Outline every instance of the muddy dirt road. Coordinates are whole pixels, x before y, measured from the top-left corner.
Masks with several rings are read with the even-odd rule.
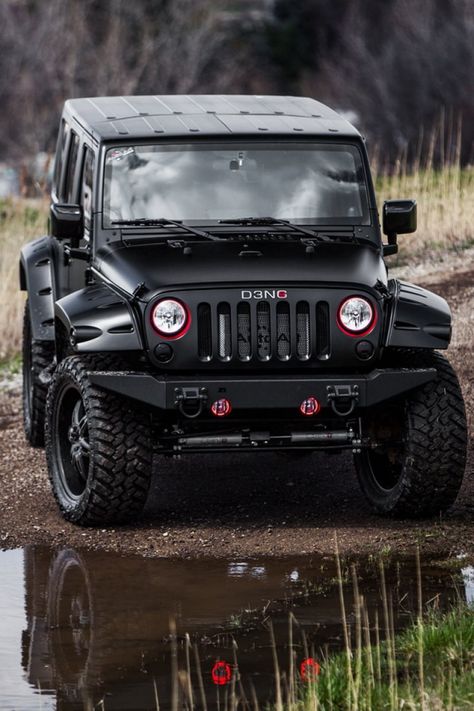
[[[455,506],[441,519],[416,522],[387,520],[374,515],[360,493],[350,457],[317,455],[298,461],[290,461],[281,455],[261,454],[238,456],[196,455],[178,462],[158,459],[151,491],[144,517],[138,524],[117,529],[81,529],[67,523],[60,517],[49,488],[43,452],[27,447],[22,433],[19,395],[17,391],[4,392],[0,397],[0,547],[7,548],[36,543],[140,553],[149,556],[214,556],[291,555],[314,552],[328,554],[334,552],[334,533],[337,529],[340,549],[345,553],[413,550],[418,543],[426,553],[455,555],[463,551],[474,557],[474,362],[471,348],[474,343],[474,274],[473,270],[418,278],[417,283],[425,284],[448,299],[453,310],[455,329],[449,355],[461,378],[470,420],[470,452],[465,481]]]

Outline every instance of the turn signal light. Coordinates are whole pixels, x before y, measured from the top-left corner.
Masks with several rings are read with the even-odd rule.
[[[223,417],[228,415],[232,412],[232,407],[230,401],[224,398],[217,400],[211,405],[211,410],[212,414],[218,417]]]
[[[314,397],[310,396],[304,400],[299,407],[300,411],[303,415],[310,416],[314,415],[318,413],[320,409],[320,404],[318,400]]]

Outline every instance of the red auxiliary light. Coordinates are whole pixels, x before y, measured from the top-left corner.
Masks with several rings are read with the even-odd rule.
[[[318,400],[314,397],[310,396],[303,401],[299,407],[300,411],[303,415],[310,416],[314,415],[318,413],[320,409],[320,404]]]
[[[211,405],[211,410],[212,414],[218,417],[223,417],[228,415],[232,412],[232,407],[230,401],[224,398],[217,400]]]

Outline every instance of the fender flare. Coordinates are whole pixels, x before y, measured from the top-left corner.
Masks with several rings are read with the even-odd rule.
[[[70,294],[62,298],[55,303],[55,318],[62,325],[69,340],[70,347],[77,353],[85,353],[142,350],[143,346],[138,324],[130,304],[105,284],[95,284]]]
[[[55,289],[54,270],[54,245],[51,237],[46,236],[26,244],[22,249],[20,254],[19,271],[20,290],[27,291],[33,340],[54,341],[55,337],[54,320],[54,293]]]
[[[392,298],[385,343],[385,347],[404,348],[447,349],[451,340],[452,326],[452,319],[450,307],[444,298],[422,287],[398,280],[391,280],[388,285]]]

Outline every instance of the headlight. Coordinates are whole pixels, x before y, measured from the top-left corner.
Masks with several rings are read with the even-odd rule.
[[[341,304],[338,311],[338,325],[342,331],[351,335],[360,335],[369,333],[374,328],[376,320],[375,312],[370,302],[365,298],[353,296],[344,300]]]
[[[177,338],[183,335],[188,330],[190,323],[190,315],[186,306],[179,301],[174,299],[163,299],[155,304],[152,310],[151,317],[152,325],[159,335],[170,338]]]

